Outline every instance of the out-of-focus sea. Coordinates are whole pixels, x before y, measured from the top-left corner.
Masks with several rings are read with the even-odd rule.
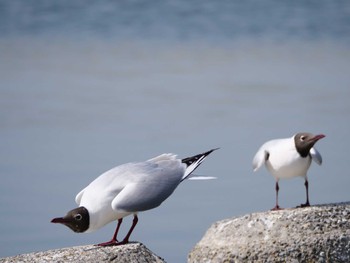
[[[121,1],[37,1],[1,0],[0,7],[0,257],[41,250],[102,242],[110,239],[117,224],[113,223],[92,234],[75,234],[67,228],[49,223],[53,217],[61,216],[76,206],[74,199],[78,192],[102,172],[125,162],[145,160],[165,152],[173,152],[184,158],[220,146],[201,166],[195,174],[217,176],[214,181],[186,181],[157,209],[140,213],[139,222],[131,238],[142,243],[169,262],[185,262],[188,253],[214,221],[248,213],[268,210],[274,206],[274,180],[264,168],[254,174],[250,163],[258,147],[268,139],[288,137],[301,130],[328,136],[315,145],[325,159],[322,166],[313,164],[309,171],[310,197],[312,204],[350,201],[349,149],[350,144],[350,1],[188,1],[184,0],[156,1],[127,0]],[[284,207],[293,207],[305,201],[304,181],[298,178],[280,182],[280,204]],[[123,234],[130,227],[131,218],[123,223]]]

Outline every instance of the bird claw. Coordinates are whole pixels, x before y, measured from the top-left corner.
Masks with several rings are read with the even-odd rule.
[[[273,211],[283,210],[284,209],[279,206],[277,204],[275,207],[270,210]]]
[[[310,203],[306,202],[308,203],[302,204],[296,207],[299,208],[310,207]]]

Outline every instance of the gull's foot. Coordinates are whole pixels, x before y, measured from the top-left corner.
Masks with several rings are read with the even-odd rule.
[[[310,203],[308,202],[304,204],[302,204],[296,207],[297,208],[299,208],[310,207]]]
[[[279,206],[277,204],[275,207],[270,210],[273,211],[283,210],[284,209]]]

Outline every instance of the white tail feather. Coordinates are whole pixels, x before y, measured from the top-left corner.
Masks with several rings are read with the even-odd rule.
[[[205,176],[192,176],[194,177],[190,177],[186,178],[189,180],[212,180],[217,179],[217,177]]]

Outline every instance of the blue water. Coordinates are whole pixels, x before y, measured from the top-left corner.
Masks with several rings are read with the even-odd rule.
[[[52,36],[56,35],[69,36],[92,36],[98,38],[115,37],[119,39],[134,38],[141,40],[148,38],[158,39],[214,41],[233,41],[243,37],[282,40],[296,38],[304,40],[335,39],[349,39],[350,9],[348,1],[344,0],[326,1],[258,1],[254,0],[244,1],[234,1],[230,0],[218,1],[200,0],[190,1],[180,0],[154,1],[140,0],[106,1],[88,1],[80,0],[72,1],[66,0],[53,2],[42,0],[4,0],[0,4],[0,33],[5,36],[22,35],[36,36],[46,34]]]
[[[350,147],[349,133],[350,93],[350,4],[346,1],[306,1],[302,2],[258,1],[107,1],[0,1],[0,177],[0,257],[41,250],[102,242],[111,238],[115,227],[114,222],[92,234],[76,234],[65,227],[51,224],[50,220],[75,207],[74,196],[99,174],[119,164],[131,161],[142,161],[164,152],[173,152],[185,157],[216,147],[222,148],[210,156],[195,173],[216,176],[216,181],[185,181],[159,208],[139,214],[140,219],[131,239],[140,241],[169,262],[185,262],[188,253],[213,222],[226,218],[269,209],[274,205],[274,179],[263,169],[257,173],[252,172],[251,161],[258,147],[265,141],[272,138],[288,137],[299,131],[327,134],[325,138],[316,145],[325,162],[321,167],[313,164],[309,172],[311,204],[350,201],[347,151]],[[305,196],[302,179],[281,181],[280,204],[285,207],[292,207],[304,202]],[[132,222],[129,218],[123,225],[124,234]]]

